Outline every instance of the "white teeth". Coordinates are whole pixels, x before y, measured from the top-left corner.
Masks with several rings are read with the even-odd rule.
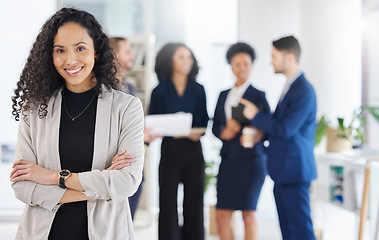
[[[67,72],[71,74],[74,74],[80,71],[82,69],[80,68],[79,68],[75,70],[68,70],[66,69]]]

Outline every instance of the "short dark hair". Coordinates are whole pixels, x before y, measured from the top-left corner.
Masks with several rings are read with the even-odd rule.
[[[231,45],[227,51],[226,56],[227,62],[230,64],[233,57],[235,55],[239,53],[244,53],[248,54],[251,58],[251,59],[253,63],[256,58],[256,55],[254,49],[249,44],[242,42],[238,42],[232,45]]]
[[[297,62],[299,62],[301,51],[300,45],[297,39],[293,36],[287,36],[274,41],[273,42],[273,46],[280,51],[286,51],[294,54],[296,58]]]
[[[127,39],[123,37],[110,37],[110,46],[116,54],[119,50],[119,42],[123,41],[127,41]]]
[[[159,82],[161,82],[171,78],[173,71],[173,69],[172,60],[176,50],[180,47],[185,47],[190,50],[193,60],[193,65],[188,77],[188,80],[195,81],[196,81],[196,77],[199,71],[199,69],[197,61],[193,53],[190,48],[188,48],[185,44],[181,43],[169,43],[165,45],[164,45],[158,53],[156,57],[155,66],[155,71],[157,75]]]

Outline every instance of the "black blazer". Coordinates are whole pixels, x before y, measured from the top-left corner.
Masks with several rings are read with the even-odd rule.
[[[240,145],[240,137],[242,133],[242,126],[240,133],[237,134],[236,137],[228,141],[221,140],[223,141],[223,144],[220,155],[223,157],[250,157],[256,155],[264,154],[263,140],[258,143],[251,149],[246,149]],[[224,129],[226,125],[225,104],[226,98],[230,90],[229,89],[220,93],[216,107],[214,115],[212,131],[216,137],[220,138],[220,132]],[[249,100],[258,106],[264,113],[270,114],[270,108],[265,96],[264,92],[258,90],[250,85],[247,89],[242,98]]]

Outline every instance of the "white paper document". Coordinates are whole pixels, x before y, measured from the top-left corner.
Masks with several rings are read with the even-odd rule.
[[[145,116],[145,128],[149,128],[151,135],[170,136],[187,136],[190,134],[192,123],[192,118],[193,118],[191,113],[176,113],[172,114],[167,114],[149,115]]]

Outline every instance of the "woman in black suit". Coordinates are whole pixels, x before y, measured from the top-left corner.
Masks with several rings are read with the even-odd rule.
[[[255,212],[260,191],[265,179],[266,173],[266,158],[262,138],[263,134],[258,130],[260,136],[252,149],[241,146],[240,139],[242,132],[242,128],[249,124],[239,122],[232,118],[232,107],[238,106],[241,99],[243,98],[253,102],[265,112],[269,113],[270,109],[265,97],[265,93],[260,91],[255,88],[247,81],[252,69],[255,56],[254,49],[245,43],[236,43],[229,48],[226,55],[228,63],[230,64],[233,72],[236,77],[236,81],[231,89],[221,92],[219,97],[214,115],[214,121],[212,130],[215,136],[222,140],[223,146],[220,154],[222,158],[219,170],[217,186],[217,215],[218,229],[221,240],[233,239],[233,234],[230,223],[233,211],[241,209],[245,226],[245,240],[257,240],[257,224],[255,218]]]
[[[164,137],[161,146],[161,158],[159,168],[159,204],[160,208],[159,219],[159,240],[203,240],[204,238],[203,201],[205,174],[205,166],[200,139],[203,134],[198,133],[194,133],[185,138],[180,138]],[[206,101],[205,92],[203,86],[196,82],[196,77],[199,70],[196,59],[190,49],[182,43],[169,43],[160,50],[156,58],[155,70],[160,84],[152,91],[149,114],[164,114],[180,112],[192,113],[193,117],[193,122],[192,127],[206,127],[209,119],[206,108]],[[177,200],[177,191],[179,183],[183,183],[184,189],[183,213],[184,221],[182,228],[178,223]]]

